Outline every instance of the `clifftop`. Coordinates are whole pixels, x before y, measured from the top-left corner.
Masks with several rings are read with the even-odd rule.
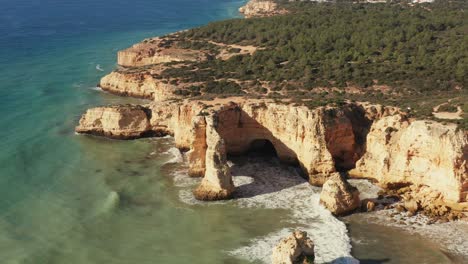
[[[89,109],[82,118],[75,131],[123,139],[151,136],[173,135],[178,148],[187,152],[190,162],[189,175],[204,178],[193,194],[200,200],[229,199],[235,190],[226,155],[246,153],[253,145],[270,144],[281,162],[299,165],[311,184],[320,186],[335,172],[349,172],[349,176],[373,179],[389,192],[396,192],[404,199],[417,204],[415,211],[423,210],[430,215],[449,215],[453,219],[463,217],[468,207],[468,153],[466,71],[463,41],[463,11],[458,4],[434,5],[432,11],[420,6],[343,4],[279,3],[270,1],[251,1],[242,11],[247,15],[283,14],[263,18],[224,21],[162,37],[148,39],[119,53],[118,62],[121,67],[103,78],[100,84],[103,90],[123,95],[153,99],[152,103],[142,106],[120,106]],[[459,118],[451,120],[452,125],[438,118],[455,109]],[[288,13],[281,11],[288,6]]]
[[[243,14],[246,18],[257,17],[263,17],[284,14],[288,13],[288,11],[284,8],[279,7],[277,3],[275,1],[269,0],[251,0],[244,6],[240,8],[239,7],[239,12]]]
[[[289,14],[258,19],[228,20],[158,38],[148,39],[126,50],[119,52],[119,62],[123,67],[103,79],[100,85],[104,90],[120,94],[162,100],[173,98],[202,98],[243,95],[253,98],[289,99],[297,104],[313,107],[331,104],[340,104],[347,100],[364,101],[397,106],[415,117],[438,120],[456,123],[463,129],[468,128],[466,81],[466,57],[463,50],[463,3],[450,2],[446,5],[432,4],[430,11],[424,6],[352,4],[316,4],[304,2],[280,3],[282,9],[288,7]],[[457,117],[451,119],[453,108]]]

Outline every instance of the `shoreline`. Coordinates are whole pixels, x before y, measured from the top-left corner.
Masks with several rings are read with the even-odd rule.
[[[242,188],[242,186],[251,184],[248,179],[244,178],[239,178],[235,175],[234,175],[233,179],[236,187]],[[344,232],[344,233],[348,237],[347,242],[349,246],[348,251],[347,253],[341,254],[345,256],[343,257],[347,257],[351,258],[351,259],[346,260],[352,261],[350,262],[344,262],[347,263],[352,263],[353,259],[352,259],[351,254],[352,253],[351,244],[351,239],[350,235],[348,231]],[[282,237],[286,235],[287,233],[286,231],[282,230],[277,235],[273,235],[276,237],[272,240],[275,241]],[[314,241],[320,241],[321,237],[316,234],[314,234],[314,231],[315,230],[311,229],[307,231],[309,231],[314,239]],[[182,201],[189,202],[187,201],[191,200],[192,203],[194,201],[192,200],[188,198],[191,194],[186,193],[183,197],[181,197]],[[261,241],[256,241],[260,244],[264,244],[263,245],[266,243],[271,248],[272,243],[270,238],[269,242]],[[246,252],[251,253],[252,249],[252,247],[246,247],[243,252]],[[326,258],[320,259],[319,257],[319,261],[323,261],[324,263],[329,261],[331,260]],[[234,199],[232,203],[237,203],[239,198],[239,197],[234,196]],[[335,217],[331,216],[333,218],[343,224],[343,223],[342,219]],[[402,226],[398,226],[397,228],[400,228],[406,232],[410,232]],[[421,233],[424,233],[425,238],[426,237],[431,238],[431,236],[426,232],[425,234],[422,230]],[[289,206],[285,204],[284,204],[279,207],[282,208],[289,208],[290,204]],[[234,254],[248,254],[246,253],[242,253],[242,250],[234,252],[238,252]],[[264,252],[262,253],[257,253],[260,254],[264,254],[262,255],[264,256],[259,258],[265,260],[265,254]],[[320,246],[317,246],[319,254],[324,254],[319,250],[321,250]],[[191,181],[199,183],[200,182],[191,178],[190,177],[190,181]],[[173,161],[180,161],[180,157],[176,157],[178,158]],[[443,234],[443,227],[442,229],[437,232],[442,232],[439,234]],[[464,257],[468,256],[468,253],[464,253]],[[206,204],[208,203],[202,202],[198,202],[201,204]],[[339,229],[342,234],[343,234],[343,229]],[[318,204],[318,199],[316,202],[314,199],[314,203]],[[218,203],[225,203],[223,202],[215,202],[215,204]],[[262,206],[265,206],[265,204],[261,205],[261,202],[258,203]],[[258,248],[259,246],[254,245],[253,248],[257,247]],[[245,3],[246,5],[246,1],[242,1],[244,5]],[[331,218],[326,218],[332,222]],[[375,213],[370,213],[371,216]],[[247,200],[246,204],[250,202]],[[318,197],[314,197],[315,200]],[[437,242],[440,244],[443,242]],[[346,251],[346,250],[342,252],[342,253]],[[311,197],[308,198],[312,199]],[[384,225],[383,223],[380,224]],[[255,202],[252,203],[255,204]],[[382,211],[377,212],[378,213]],[[340,248],[343,249],[343,247]]]
[[[170,152],[175,156],[168,160],[178,159],[177,164],[182,165],[182,169],[170,172],[174,186],[180,189],[178,199],[185,204],[192,206],[234,206],[240,208],[284,209],[288,211],[289,219],[285,224],[291,226],[273,232],[266,236],[253,239],[249,245],[225,252],[227,254],[249,260],[260,260],[264,263],[268,263],[271,255],[271,250],[277,242],[297,227],[304,229],[313,238],[317,248],[317,263],[359,263],[353,257],[357,247],[355,237],[349,229],[358,227],[364,230],[367,223],[385,230],[395,229],[401,234],[409,237],[415,235],[419,236],[421,241],[428,239],[441,253],[446,254],[451,263],[461,263],[468,258],[467,241],[463,240],[463,232],[459,233],[461,227],[468,232],[468,223],[460,221],[438,224],[426,225],[413,221],[414,217],[408,217],[402,214],[402,219],[407,220],[408,224],[401,225],[390,216],[388,210],[383,210],[365,213],[357,213],[342,217],[334,217],[322,206],[318,202],[320,188],[308,185],[292,168],[276,161],[265,161],[263,157],[247,158],[240,162],[236,161],[230,163],[234,168],[233,174],[236,185],[248,187],[229,201],[205,202],[196,200],[189,189],[200,182],[200,179],[187,177],[187,159],[181,160],[179,154],[172,153],[178,150],[172,147]],[[361,191],[363,197],[369,198],[376,197],[380,189],[367,180],[354,179],[349,182]],[[327,243],[339,243],[331,248],[344,250],[338,258],[330,257],[337,253],[322,251]],[[329,217],[337,222],[329,222],[334,228],[321,226],[320,221],[316,223],[318,215]],[[332,234],[336,232],[345,232],[340,236]],[[270,183],[277,183],[280,187],[271,186]],[[336,246],[344,242],[340,248]],[[343,235],[348,236],[343,241]],[[324,230],[322,234],[319,230]],[[336,241],[340,237],[340,242]]]

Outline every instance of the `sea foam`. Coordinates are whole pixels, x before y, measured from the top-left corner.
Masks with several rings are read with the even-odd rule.
[[[184,158],[182,154],[179,149],[175,148],[176,147],[172,147],[167,151],[162,154],[167,154],[171,156],[171,158],[165,162],[163,163],[165,164],[176,163],[180,163],[184,161]]]
[[[280,166],[277,161],[268,161],[254,160],[242,165],[233,164],[231,168],[236,189],[235,198],[229,201],[216,202],[216,204],[223,203],[230,203],[242,208],[286,209],[290,211],[289,226],[295,226],[307,232],[316,245],[315,249],[316,257],[315,263],[359,263],[351,255],[351,245],[346,226],[323,207],[319,203],[320,188],[312,186],[296,172],[295,168]],[[228,254],[245,259],[271,263],[272,248],[284,237],[288,236],[293,230],[288,228],[284,228],[273,232],[266,236],[253,239],[249,245],[229,251]],[[180,192],[181,201],[192,204],[212,204],[196,201],[189,190],[185,189]]]

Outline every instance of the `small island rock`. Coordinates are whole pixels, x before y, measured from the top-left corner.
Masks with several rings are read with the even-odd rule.
[[[323,205],[335,215],[343,215],[349,213],[359,207],[360,203],[359,195],[359,191],[348,183],[345,178],[338,173],[334,173],[325,183],[322,190],[320,197],[320,203]]]
[[[314,255],[314,244],[310,238],[308,238],[307,233],[303,231],[295,231],[290,236],[283,239],[279,242],[273,250],[272,259],[272,264],[282,264],[309,263],[313,263]]]

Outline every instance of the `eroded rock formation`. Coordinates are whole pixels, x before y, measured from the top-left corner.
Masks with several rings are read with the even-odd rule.
[[[79,124],[76,128],[76,132],[81,133],[105,136],[107,137],[119,139],[132,139],[147,136],[150,131],[150,124],[148,112],[148,109],[140,106],[128,105],[124,106],[97,107],[87,110],[80,120]]]
[[[302,231],[295,231],[290,236],[283,239],[279,242],[273,250],[272,259],[272,264],[294,264],[298,263],[305,264],[309,263],[312,264],[314,259],[314,243],[308,237],[306,232]]]
[[[165,100],[176,97],[173,93],[175,86],[156,79],[148,72],[124,73],[125,72],[114,71],[101,79],[100,86],[102,90],[120,95],[136,97],[150,99],[158,101]]]
[[[269,0],[250,0],[246,5],[240,8],[239,7],[239,12],[243,14],[246,18],[255,17],[259,17],[270,16],[287,13],[286,9],[281,9],[279,8],[277,3],[273,1]]]
[[[375,179],[383,186],[389,188],[408,185],[426,186],[437,192],[441,199],[454,203],[467,201],[468,189],[468,142],[466,132],[457,129],[455,125],[445,125],[431,121],[411,121],[400,115],[392,115],[376,120],[372,125],[366,141],[366,153],[357,163],[355,168],[350,173],[356,177],[362,177]]]
[[[467,181],[467,134],[451,126],[427,121],[412,121],[393,108],[364,104],[352,103],[339,107],[320,107],[315,109],[284,103],[277,103],[266,100],[251,100],[226,103],[217,101],[186,101],[155,102],[140,108],[115,107],[91,109],[84,115],[76,132],[96,134],[120,138],[133,138],[150,134],[165,135],[169,134],[174,136],[177,147],[188,152],[190,167],[189,172],[191,176],[204,176],[202,183],[195,193],[197,198],[207,200],[228,198],[234,189],[226,160],[226,154],[241,154],[247,151],[256,140],[265,140],[271,142],[280,160],[284,162],[300,164],[312,184],[321,185],[336,171],[349,170],[356,177],[372,178],[385,187],[404,186],[410,185],[419,186],[437,196],[441,203],[461,211],[466,207]]]
[[[324,183],[322,191],[320,195],[320,203],[323,205],[335,215],[343,215],[347,214],[351,212],[360,206],[359,190],[348,183],[344,176],[339,173],[335,173]]]
[[[206,142],[207,146],[205,156],[205,174],[201,183],[197,189],[194,192],[195,197],[200,200],[220,200],[229,198],[234,190],[234,186],[229,168],[227,164],[226,155],[226,149],[224,140],[217,131],[217,126],[215,117],[211,116],[205,118],[206,126]]]
[[[162,38],[155,38],[147,39],[140,43],[136,44],[129,48],[118,52],[118,64],[127,67],[138,67],[155,64],[178,61],[198,61],[205,60],[207,56],[203,51],[179,48],[176,41],[172,40],[170,34],[168,37]]]

